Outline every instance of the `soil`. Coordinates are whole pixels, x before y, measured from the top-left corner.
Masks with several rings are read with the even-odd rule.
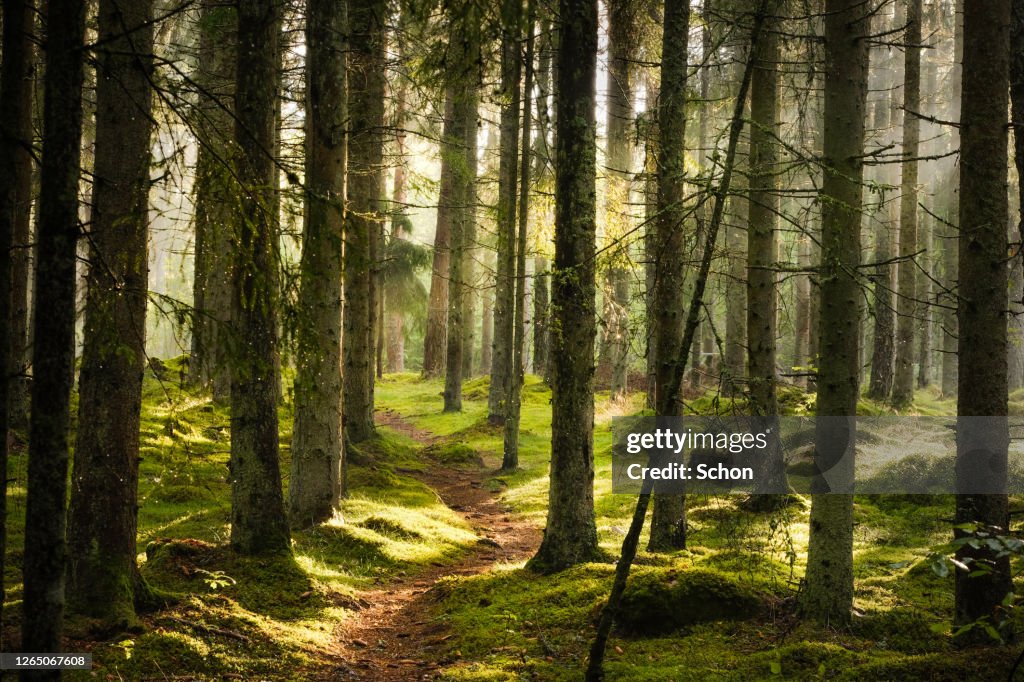
[[[454,564],[435,565],[413,576],[399,577],[378,588],[360,593],[360,603],[367,605],[347,619],[336,634],[336,649],[333,653],[344,663],[338,666],[336,680],[372,680],[376,682],[404,682],[436,679],[442,667],[458,660],[449,642],[453,634],[437,616],[437,601],[432,588],[444,577],[487,573],[497,563],[518,562],[532,555],[540,544],[542,531],[510,512],[485,484],[492,472],[486,469],[457,469],[433,463],[428,469],[414,475],[435,491],[447,506],[464,517],[481,539]],[[378,412],[378,422],[413,438],[425,449],[438,440],[433,434],[416,428],[395,412]]]

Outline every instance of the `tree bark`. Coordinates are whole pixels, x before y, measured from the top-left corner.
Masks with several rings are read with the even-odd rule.
[[[277,406],[278,378],[276,220],[274,213],[277,170],[273,158],[277,128],[280,16],[274,0],[254,0],[238,5],[238,33],[235,138],[238,150],[236,166],[240,204],[235,225],[232,310],[233,356],[231,367],[231,449],[230,468],[232,488],[231,545],[242,554],[290,552],[290,536],[281,487]]]
[[[962,81],[960,204],[958,343],[959,366],[958,415],[962,417],[1004,417],[1008,414],[1006,349],[1007,337],[1007,249],[1006,226],[1008,221],[1007,174],[1008,133],[1007,128],[1011,13],[1009,0],[964,3],[964,43]],[[992,560],[992,571],[978,576],[957,570],[955,582],[955,625],[965,625],[985,617],[994,622],[1001,618],[1000,603],[1012,589],[1008,557],[996,558],[992,552],[966,546],[957,552],[959,560]],[[956,496],[956,524],[978,523],[1007,533],[1010,525],[1007,494],[966,494]],[[958,422],[957,485],[968,484],[979,467],[976,452],[963,432],[973,430],[971,421]],[[988,437],[988,470],[1001,473],[997,486],[1005,490],[1008,438],[1004,420],[1000,435]],[[987,635],[975,629],[957,638],[962,643],[983,640]],[[998,428],[998,421],[987,429]]]
[[[349,7],[350,32],[349,71],[349,88],[348,207],[345,224],[344,288],[344,423],[347,437],[355,444],[375,436],[373,395],[374,385],[373,343],[374,339],[374,246],[380,227],[380,168],[383,160],[385,64],[384,59],[384,31],[387,9],[383,0],[353,0]]]
[[[104,629],[138,627],[134,602],[147,595],[136,563],[137,498],[142,380],[147,361],[145,340],[148,281],[148,198],[150,182],[151,96],[153,53],[153,0],[104,0],[100,3],[96,103],[96,131],[90,260],[83,353],[79,383],[79,414],[68,525],[68,575],[69,611],[99,619]]]
[[[914,338],[921,310],[917,298],[917,269],[918,231],[917,205],[918,199],[918,161],[920,134],[920,118],[907,112],[920,112],[920,71],[922,32],[921,0],[906,0],[906,15],[903,120],[902,166],[900,212],[899,255],[903,259],[897,267],[898,304],[897,331],[895,350],[895,369],[892,402],[897,409],[912,404],[914,394]]]
[[[680,47],[686,46],[689,30],[689,3],[683,0],[666,0],[663,31],[660,88],[657,111],[659,137],[657,168],[657,217],[655,226],[653,315],[656,357],[655,413],[660,416],[674,415],[676,402],[672,384],[682,340],[685,307],[684,278],[686,259],[684,224],[686,99],[687,85],[687,50]],[[654,497],[650,535],[648,548],[654,552],[686,547],[686,504],[684,495],[661,494]]]
[[[504,430],[502,471],[515,471],[519,464],[518,455],[522,389],[525,369],[524,359],[526,323],[526,287],[528,283],[526,269],[526,251],[529,222],[529,211],[531,172],[530,145],[532,122],[532,94],[534,78],[534,56],[536,13],[536,0],[528,0],[524,92],[522,112],[522,151],[519,175],[520,186],[516,256],[514,311],[514,335],[512,348],[513,372],[507,384],[506,415]]]
[[[820,351],[817,385],[817,414],[822,417],[855,416],[859,389],[858,349],[860,334],[860,293],[855,274],[860,259],[861,205],[869,44],[871,5],[858,0],[825,0],[824,177],[822,188],[822,217],[819,339]],[[853,495],[835,493],[812,496],[807,567],[801,609],[811,620],[838,625],[849,621],[853,597]],[[834,420],[817,420],[816,464],[822,472],[836,465],[852,477],[853,458],[833,428]],[[815,479],[813,492],[821,493],[823,480]]]
[[[34,30],[34,3],[29,0],[6,0],[3,4],[3,58],[0,76],[0,367],[7,368],[7,375],[0,380],[0,470],[8,471],[8,428],[23,426],[28,412],[25,399],[27,384],[22,376],[27,370],[25,351],[27,344],[27,262],[32,182],[32,75],[34,59],[32,37]],[[6,556],[7,483],[0,490],[0,609],[2,609],[2,579]]]
[[[345,5],[331,0],[308,0],[306,23],[306,81],[305,204],[296,343],[295,415],[289,488],[289,516],[292,527],[304,527],[331,519],[344,492],[343,467],[341,335],[343,290],[342,247],[344,218],[345,138],[346,103],[344,46],[337,38],[345,30]]]
[[[235,71],[237,60],[237,10],[216,0],[204,0],[201,6],[199,26],[199,57],[196,76],[198,105],[193,126],[199,141],[194,189],[195,254],[193,292],[193,322],[189,371],[191,380],[197,384],[210,387],[215,401],[225,403],[230,399],[230,358],[228,344],[232,292],[231,269],[231,244],[234,216],[233,191],[230,165],[232,136],[234,128]]]
[[[596,333],[595,316],[596,158],[595,87],[598,17],[597,0],[560,0],[558,15],[561,19],[557,74],[556,179],[555,190],[555,257],[552,276],[552,442],[547,526],[541,546],[529,565],[538,570],[557,571],[599,556],[594,506],[593,393],[594,342]]]
[[[488,399],[488,419],[493,424],[502,424],[506,417],[507,384],[513,371],[512,345],[514,338],[515,253],[517,186],[517,167],[519,140],[519,123],[521,64],[518,48],[521,0],[503,0],[501,6],[501,85],[500,148],[497,223],[497,266],[495,287],[493,348]]]
[[[47,68],[45,77],[43,137],[37,234],[33,360],[25,532],[22,638],[21,647],[25,652],[50,653],[62,651],[66,559],[65,506],[67,492],[71,388],[73,383],[76,274],[76,252],[79,230],[77,198],[81,156],[83,62],[86,6],[82,0],[49,0],[44,18]],[[23,671],[23,679],[59,680],[59,671]]]

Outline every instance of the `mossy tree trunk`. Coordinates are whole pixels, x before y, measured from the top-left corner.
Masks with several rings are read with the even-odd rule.
[[[518,158],[521,61],[519,52],[521,0],[502,0],[501,7],[501,87],[500,142],[497,210],[497,267],[495,279],[493,350],[491,359],[488,404],[488,419],[493,424],[502,424],[506,417],[507,384],[513,372],[514,313],[517,210],[517,162]]]
[[[136,563],[137,498],[142,381],[146,365],[145,338],[148,282],[148,200],[150,181],[152,120],[151,115],[153,54],[153,0],[104,0],[100,3],[96,103],[96,132],[89,269],[83,354],[79,382],[79,414],[68,522],[68,576],[69,610],[99,619],[105,628],[137,628],[135,600],[145,595]]]
[[[67,557],[65,504],[67,493],[71,388],[73,383],[77,240],[79,236],[78,195],[81,155],[83,69],[86,4],[81,0],[52,0],[47,4],[44,18],[47,67],[44,88],[43,139],[37,231],[33,360],[23,568],[22,636],[21,651],[47,654],[62,651],[66,561]],[[23,679],[60,680],[60,671],[23,671]]]
[[[277,406],[278,368],[276,247],[278,222],[274,214],[277,170],[273,158],[277,128],[280,16],[275,0],[254,0],[238,5],[238,31],[235,138],[237,148],[236,175],[239,186],[239,206],[234,233],[233,256],[231,399],[231,447],[230,468],[232,493],[231,544],[239,553],[252,554],[290,551],[290,533],[284,505],[279,466],[279,440]]]
[[[195,79],[198,91],[193,127],[199,141],[195,173],[194,196],[195,253],[193,291],[193,318],[189,375],[193,382],[210,388],[216,401],[226,403],[230,397],[230,362],[228,337],[231,312],[231,238],[234,209],[232,179],[229,165],[234,124],[234,108],[237,30],[237,13],[235,7],[216,0],[203,0],[200,8],[199,31],[199,57]]]
[[[349,7],[350,36],[349,77],[348,209],[346,213],[344,270],[345,274],[344,325],[344,426],[348,438],[357,443],[375,436],[373,395],[374,387],[374,309],[374,243],[380,230],[380,208],[381,188],[379,172],[382,163],[384,138],[385,42],[384,26],[387,20],[387,9],[383,0],[354,0]]]
[[[654,288],[652,306],[656,358],[655,414],[667,416],[675,413],[677,402],[671,386],[682,341],[686,302],[684,298],[684,275],[686,264],[684,225],[686,210],[683,204],[685,192],[685,139],[687,83],[687,53],[686,48],[689,30],[689,3],[682,0],[666,0],[663,32],[660,88],[657,111],[659,137],[657,163],[657,209],[654,242]],[[654,497],[649,545],[650,550],[660,551],[686,547],[686,512],[684,495],[661,494]]]
[[[900,200],[899,256],[904,259],[897,266],[897,329],[895,349],[895,369],[892,398],[893,405],[898,408],[911,405],[914,395],[914,358],[916,349],[914,345],[915,331],[919,327],[917,319],[922,312],[917,299],[918,257],[914,255],[918,250],[918,157],[920,138],[920,112],[921,94],[920,89],[922,22],[921,0],[906,0],[906,14],[903,119],[903,129]]]
[[[295,417],[289,490],[289,517],[292,525],[299,528],[324,521],[332,516],[343,494],[342,381],[341,365],[342,271],[342,247],[344,212],[345,143],[344,134],[346,109],[344,44],[336,37],[345,33],[345,5],[331,0],[308,0],[306,23],[306,188],[302,256],[300,264],[299,317],[296,333],[297,373],[295,384]]]
[[[959,372],[957,414],[962,417],[1006,417],[1008,411],[1006,350],[1007,336],[1007,219],[1008,88],[1010,81],[1010,43],[1011,1],[964,2],[964,45],[962,75],[960,206],[958,342]],[[991,551],[965,546],[957,552],[961,561],[990,561],[992,570],[980,576],[956,571],[954,625],[965,625],[987,617],[992,622],[1002,618],[1000,604],[1013,588],[1008,557],[996,557]],[[990,482],[1005,491],[1008,437],[1005,431],[997,439],[988,437],[987,463],[978,463],[978,453],[967,438],[958,438],[957,485],[969,485],[979,468],[1001,473],[1001,480]],[[1007,494],[965,494],[956,496],[956,524],[975,523],[1009,532],[1009,519]],[[959,638],[962,642],[983,641],[988,635],[974,629]],[[971,430],[972,424],[961,422],[957,429]]]
[[[529,565],[540,570],[555,571],[596,558],[598,551],[593,489],[594,476],[593,427],[594,410],[593,383],[595,324],[596,157],[595,86],[598,18],[597,0],[560,0],[558,15],[561,21],[558,51],[556,109],[555,256],[552,275],[552,441],[548,514],[543,542]]]
[[[819,341],[817,415],[830,416],[855,416],[859,390],[860,289],[855,274],[860,261],[862,180],[869,53],[870,7],[860,0],[826,0],[824,25],[825,59],[822,213]],[[816,494],[812,498],[806,578],[801,603],[803,613],[815,621],[838,625],[849,621],[853,597],[853,499],[851,494]],[[819,420],[815,459],[820,470],[853,466],[851,453],[826,420]],[[823,493],[821,480],[814,480],[813,492]]]

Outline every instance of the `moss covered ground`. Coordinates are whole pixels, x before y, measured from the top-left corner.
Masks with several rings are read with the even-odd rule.
[[[70,649],[94,653],[95,670],[68,679],[329,679],[342,663],[336,645],[338,627],[360,615],[361,592],[435,566],[452,564],[477,541],[470,525],[415,476],[426,466],[422,443],[384,426],[380,438],[352,452],[348,472],[350,495],[335,521],[294,535],[293,557],[241,558],[227,549],[229,428],[226,409],[182,385],[180,361],[169,361],[145,379],[138,548],[142,573],[161,599],[161,607],[146,614],[139,632],[95,633],[88,622],[69,622]],[[793,614],[807,543],[807,504],[798,504],[768,515],[743,512],[735,497],[693,497],[690,501],[690,549],[666,556],[640,552],[635,580],[627,597],[637,617],[621,625],[611,637],[607,666],[609,680],[800,679],[1003,679],[1018,650],[1014,645],[955,650],[948,628],[953,596],[952,578],[937,577],[924,560],[931,548],[948,540],[954,500],[948,496],[866,496],[855,499],[856,619],[846,630],[822,629],[800,623]],[[556,575],[537,576],[518,564],[501,563],[479,575],[446,577],[434,586],[437,621],[450,630],[441,677],[448,680],[578,680],[598,612],[610,585],[613,564],[586,564]],[[550,432],[550,390],[530,376],[524,391],[519,471],[498,474],[502,433],[486,423],[486,378],[466,382],[462,414],[442,414],[441,383],[403,374],[387,376],[377,387],[377,404],[436,437],[426,453],[447,467],[485,467],[487,484],[519,518],[542,528],[546,510]],[[610,492],[611,417],[641,411],[641,395],[616,404],[597,395],[595,496],[600,542],[610,557],[618,554],[635,498]],[[25,454],[19,443],[10,462],[10,512],[4,619],[5,650],[14,650],[19,626]],[[924,414],[950,413],[954,405],[922,390],[914,407]],[[288,405],[281,407],[282,470],[287,484],[291,414]],[[781,403],[793,414],[812,410],[814,397],[788,389]],[[691,402],[694,411],[723,408],[707,395]],[[881,415],[885,407],[864,401],[862,412]]]

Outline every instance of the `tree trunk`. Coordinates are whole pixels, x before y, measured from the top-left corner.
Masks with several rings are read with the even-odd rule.
[[[778,183],[779,172],[776,139],[780,137],[778,64],[781,59],[781,46],[773,17],[781,8],[781,2],[770,2],[763,35],[751,57],[754,61],[751,85],[751,116],[747,245],[747,339],[748,393],[751,413],[765,419],[765,429],[778,433],[779,406],[777,396],[776,357],[777,298],[775,264],[777,249],[776,223],[779,210]],[[761,494],[786,488],[782,449],[774,446],[758,460],[759,470],[755,492]],[[781,498],[771,496],[759,499],[756,503],[760,508],[768,508]]]
[[[673,415],[676,405],[676,396],[670,392],[682,340],[685,307],[684,290],[684,275],[686,264],[684,225],[686,210],[683,204],[685,189],[685,147],[687,68],[687,50],[680,47],[686,45],[689,31],[689,3],[684,0],[666,0],[663,33],[661,75],[657,114],[659,136],[657,168],[657,218],[655,223],[653,317],[655,333],[656,362],[655,413],[660,416]],[[684,495],[661,494],[654,497],[649,544],[650,551],[661,551],[686,547],[686,512]]]
[[[46,7],[45,26],[46,64],[42,155],[37,235],[37,263],[34,296],[33,373],[25,519],[23,610],[21,651],[37,653],[62,652],[66,558],[65,507],[68,477],[70,397],[73,381],[76,272],[76,251],[78,235],[78,189],[81,155],[83,61],[86,5],[82,0],[50,0]],[[60,680],[60,671],[23,671],[23,679]]]
[[[231,310],[231,234],[235,217],[231,171],[229,164],[234,123],[235,71],[237,59],[236,9],[217,0],[203,0],[199,24],[199,57],[196,76],[198,102],[193,126],[199,141],[194,189],[195,257],[194,263],[192,344],[189,371],[191,380],[197,384],[210,387],[215,401],[225,403],[230,399],[230,363],[228,339]]]
[[[561,19],[557,74],[556,180],[555,189],[555,255],[552,280],[552,439],[548,515],[543,541],[529,565],[540,570],[555,571],[596,558],[599,552],[594,508],[593,381],[595,326],[596,155],[595,88],[598,18],[597,0],[560,0],[558,15]]]
[[[747,263],[747,216],[749,211],[747,194],[748,186],[745,173],[737,173],[733,181],[733,192],[729,199],[730,222],[726,227],[726,248],[728,252],[728,272],[726,284],[726,311],[724,356],[722,360],[722,381],[724,390],[730,395],[743,393],[742,383],[746,378],[747,337],[746,285]],[[734,67],[737,81],[742,80],[746,59],[737,48],[737,57]],[[749,156],[749,146],[741,141],[738,157],[742,160]]]
[[[341,366],[342,300],[342,237],[344,221],[344,180],[346,168],[344,129],[346,117],[345,52],[336,37],[345,33],[345,5],[331,0],[309,0],[307,7],[306,42],[306,109],[305,176],[306,188],[296,344],[295,414],[289,492],[289,516],[292,527],[305,527],[331,519],[343,494],[342,373]]]
[[[235,137],[238,148],[237,171],[241,203],[235,225],[232,313],[232,332],[238,335],[231,345],[235,352],[231,368],[231,450],[230,469],[232,486],[231,545],[240,553],[290,552],[290,536],[281,487],[277,406],[278,365],[276,260],[277,222],[273,214],[277,171],[271,154],[276,142],[280,23],[277,5],[271,0],[254,0],[239,5]]]
[[[440,377],[444,371],[447,343],[448,312],[449,304],[451,234],[455,211],[454,198],[456,180],[457,160],[447,149],[441,157],[439,192],[433,251],[433,265],[428,303],[424,348],[423,373],[425,377]],[[443,130],[454,128],[455,102],[451,88],[446,88],[445,96]],[[447,145],[443,143],[442,148],[446,149]]]
[[[947,197],[945,238],[943,244],[944,283],[946,290],[942,299],[945,306],[943,310],[942,337],[943,358],[942,363],[942,397],[952,397],[957,394],[959,381],[958,372],[959,360],[957,354],[958,340],[959,234],[958,220],[959,214],[959,169],[954,167],[947,176]],[[954,15],[954,58],[950,76],[951,94],[947,119],[956,121],[960,119],[963,51],[963,0],[955,0]],[[949,151],[960,149],[960,128],[953,127],[947,143]],[[1021,55],[1021,50],[1012,49],[1013,55]]]
[[[911,405],[914,395],[914,336],[922,310],[917,300],[918,257],[911,258],[918,250],[917,186],[920,131],[920,119],[914,113],[920,113],[920,63],[922,35],[921,0],[906,0],[906,16],[903,119],[902,170],[900,198],[899,256],[904,259],[897,266],[898,311],[895,353],[895,369],[892,402],[894,407],[901,408]]]
[[[28,295],[31,242],[32,175],[33,169],[31,150],[32,141],[33,76],[35,65],[33,36],[35,13],[34,0],[6,0],[3,5],[3,71],[0,83],[0,232],[7,245],[0,245],[0,252],[11,256],[0,268],[7,268],[0,273],[8,292],[0,292],[8,309],[3,318],[8,321],[7,336],[0,343],[5,355],[0,364],[9,368],[10,378],[6,384],[7,395],[0,398],[8,412],[0,434],[6,433],[6,427],[23,428],[28,424],[29,382]],[[0,555],[4,545],[0,531]],[[0,520],[5,513],[0,502]]]
[[[1009,76],[1011,1],[964,2],[964,43],[962,80],[959,272],[959,383],[957,414],[963,417],[1003,417],[1000,434],[984,433],[988,466],[983,469],[999,473],[1000,479],[989,483],[1005,491],[1008,439],[1005,421],[1008,409],[1005,351],[1007,340],[1007,238],[1008,207],[1006,190],[1008,141],[1007,122]],[[996,558],[992,552],[964,545],[956,554],[961,561],[991,560],[993,570],[978,576],[957,570],[955,578],[955,625],[965,625],[985,617],[995,624],[1002,616],[1001,602],[1013,590],[1008,557]],[[1003,535],[1010,530],[1007,494],[962,494],[956,500],[956,524],[975,523],[998,528]],[[958,422],[957,485],[966,487],[977,474],[979,454],[968,435],[978,427],[969,420]],[[988,636],[977,628],[957,638],[962,643],[982,641]],[[986,427],[989,432],[999,427],[999,421]]]
[[[374,335],[374,246],[380,227],[380,168],[382,163],[384,131],[384,29],[387,13],[384,0],[353,0],[349,7],[350,32],[349,85],[348,209],[346,213],[344,271],[345,275],[344,324],[344,425],[347,437],[356,444],[375,435],[373,393],[374,377],[372,355]]]
[[[503,0],[501,6],[501,83],[500,150],[497,219],[497,265],[495,289],[493,346],[488,401],[488,418],[491,424],[502,424],[506,416],[507,385],[513,370],[512,346],[514,339],[515,251],[518,153],[521,63],[518,49],[521,0]]]
[[[153,39],[153,0],[102,0],[99,9],[99,49],[97,69],[96,130],[90,261],[83,354],[79,382],[79,414],[68,525],[69,564],[67,576],[70,611],[101,620],[104,630],[138,627],[134,601],[145,594],[136,562],[137,498],[142,380],[147,361],[145,339],[148,281],[148,198],[150,182],[151,94]]]
[[[0,367],[6,367],[9,374],[0,381],[0,471],[8,471],[8,431],[10,426],[23,426],[28,412],[25,402],[27,384],[21,376],[28,369],[24,354],[27,343],[27,261],[32,182],[32,93],[34,3],[26,0],[8,0],[3,3],[3,58],[0,76]],[[0,490],[0,611],[3,605],[2,579],[6,556],[7,483]]]
[[[520,191],[518,213],[518,229],[516,249],[516,271],[514,309],[514,335],[512,348],[513,372],[507,384],[506,415],[504,430],[502,471],[515,471],[518,467],[519,430],[521,410],[521,396],[524,377],[524,361],[526,322],[526,252],[529,215],[531,158],[529,154],[532,122],[532,95],[534,76],[534,54],[536,15],[536,0],[528,0],[524,92],[522,114],[522,151],[520,169]]]
[[[1018,176],[1017,191],[1018,216],[1008,238],[1011,243],[1020,242],[1024,237],[1024,183],[1019,179],[1024,177],[1024,2],[1014,0],[1012,6],[1010,84],[1011,110],[1012,114],[1015,168]],[[1024,250],[1018,246],[1008,264],[1010,271],[1010,307],[1008,353],[1008,388],[1010,392],[1024,386]]]
[[[822,416],[855,415],[859,390],[860,291],[855,274],[860,259],[861,203],[869,49],[870,7],[860,0],[825,0],[824,177],[822,188],[822,215],[819,341],[820,351],[817,385],[817,415]],[[819,622],[839,625],[849,621],[853,597],[853,495],[835,493],[812,496],[807,567],[801,608],[805,615]],[[822,472],[836,464],[852,476],[852,454],[830,426],[836,422],[818,419],[816,462]],[[823,480],[815,479],[813,491],[821,494]]]
[[[549,346],[550,348],[549,309],[549,283],[548,260],[542,256],[536,256],[534,260],[534,277],[535,281],[534,290],[534,373],[542,377],[546,382],[550,376]]]
[[[919,362],[918,366],[917,385],[919,389],[928,387],[932,381],[932,356],[933,350],[932,327],[932,277],[934,272],[933,247],[933,219],[928,215],[918,232],[919,239],[918,250],[922,252],[922,270],[918,274],[917,291],[920,299],[918,329],[919,350],[917,354]]]

